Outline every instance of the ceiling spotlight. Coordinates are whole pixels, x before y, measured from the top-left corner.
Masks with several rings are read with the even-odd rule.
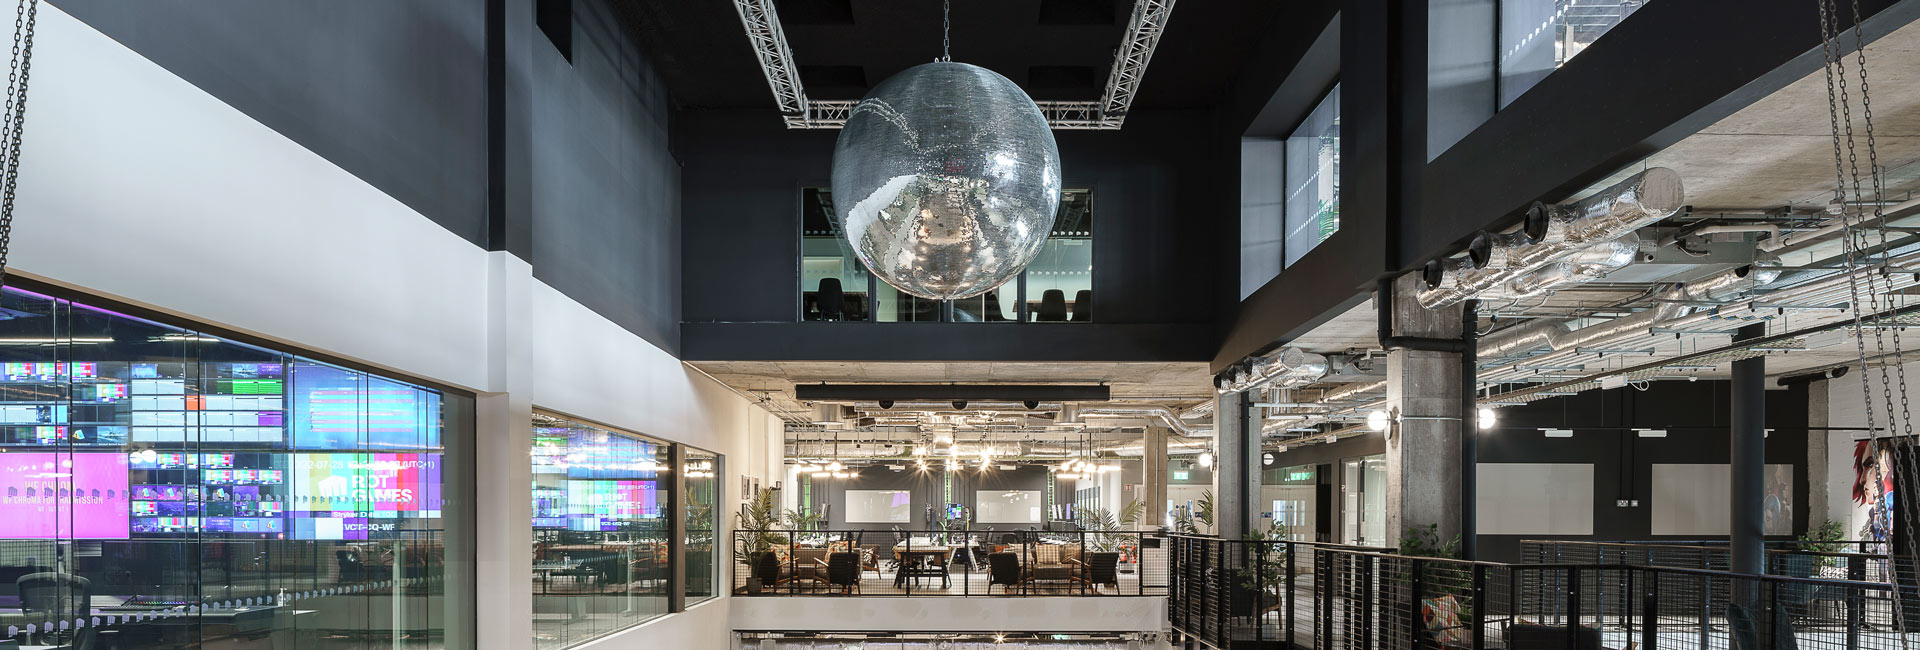
[[[824,468],[828,471],[833,472],[840,472],[843,468],[842,464],[836,460],[836,461],[831,462]]]
[[[1383,431],[1387,429],[1391,421],[1391,417],[1386,411],[1377,409],[1368,413],[1366,421],[1369,429],[1376,431]]]
[[[1040,404],[1040,402],[1036,400],[1025,400],[1021,404],[1029,410],[1034,410],[1038,408]]]
[[[968,402],[965,400],[955,400],[951,403],[953,408],[957,410],[962,410],[966,409]]]
[[[1482,407],[1478,409],[1477,418],[1477,424],[1479,429],[1491,429],[1497,422],[1497,415],[1493,408]]]
[[[1214,459],[1212,452],[1202,452],[1198,458],[1198,463],[1201,468],[1209,468],[1213,465]]]
[[[891,409],[895,404],[894,400],[878,400],[878,407],[883,410]]]

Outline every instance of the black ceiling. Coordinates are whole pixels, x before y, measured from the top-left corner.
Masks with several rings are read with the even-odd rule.
[[[1013,79],[1038,100],[1096,100],[1104,88],[1111,62],[1132,12],[1132,0],[952,0],[952,59],[984,66]],[[876,83],[908,67],[933,60],[940,54],[941,0],[775,0],[809,99],[857,99]],[[649,51],[679,105],[686,108],[771,108],[774,102],[731,2],[718,1],[616,2]],[[1141,108],[1207,107],[1219,101],[1255,44],[1270,30],[1276,14],[1288,3],[1269,0],[1190,0],[1176,4],[1134,106]]]

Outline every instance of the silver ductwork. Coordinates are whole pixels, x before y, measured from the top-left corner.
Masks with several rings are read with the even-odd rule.
[[[1182,436],[1195,436],[1202,433],[1211,433],[1211,429],[1197,428],[1182,421],[1178,413],[1164,406],[1150,406],[1146,407],[1088,407],[1080,410],[1080,416],[1111,415],[1156,417]]]
[[[1288,347],[1269,354],[1263,355],[1237,367],[1226,376],[1232,380],[1218,387],[1220,393],[1249,391],[1270,385],[1289,386],[1311,383],[1327,376],[1332,368],[1326,356]]]
[[[1781,272],[1779,258],[1764,253],[1754,263],[1721,272],[1692,283],[1677,283],[1659,293],[1655,307],[1587,327],[1574,329],[1565,321],[1538,320],[1480,337],[1477,353],[1483,359],[1512,358],[1543,349],[1558,352],[1587,347],[1598,347],[1617,340],[1647,334],[1649,328],[1667,325],[1699,308],[1695,303],[1723,301],[1777,280]]]
[[[1591,279],[1631,261],[1637,250],[1637,239],[1629,252],[1625,240],[1637,230],[1674,214],[1684,205],[1684,191],[1678,174],[1667,168],[1651,168],[1584,199],[1568,204],[1534,204],[1529,210],[1525,226],[1518,232],[1502,234],[1481,233],[1469,248],[1469,263],[1444,262],[1427,274],[1427,288],[1417,293],[1418,302],[1427,309],[1443,308],[1494,290],[1513,291],[1517,280],[1521,290],[1535,290],[1534,280],[1551,280],[1558,286]],[[1565,261],[1566,267],[1548,270],[1549,265]],[[1530,275],[1544,271],[1549,275],[1527,279]]]

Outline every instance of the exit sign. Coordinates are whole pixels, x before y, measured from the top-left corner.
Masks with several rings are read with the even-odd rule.
[[[1173,479],[1178,480],[1188,480],[1189,476],[1189,471],[1173,471],[1172,474]]]
[[[1286,476],[1286,480],[1293,481],[1299,481],[1310,480],[1313,476],[1311,470],[1299,470],[1289,472]]]

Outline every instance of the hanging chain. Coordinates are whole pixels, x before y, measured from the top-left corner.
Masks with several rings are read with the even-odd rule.
[[[1877,466],[1882,445],[1876,423],[1874,397],[1867,381],[1865,327],[1869,319],[1876,325],[1886,325],[1887,311],[1883,311],[1879,298],[1882,287],[1878,285],[1890,262],[1883,205],[1884,187],[1873,134],[1861,11],[1857,0],[1852,0],[1857,70],[1862,107],[1862,127],[1866,141],[1870,195],[1863,193],[1840,39],[1845,30],[1840,24],[1836,0],[1818,0],[1836,174],[1834,211],[1841,219],[1856,352],[1861,369],[1861,387],[1868,433],[1868,455]],[[1892,333],[1894,365],[1898,376],[1902,422],[1897,428],[1893,421],[1893,386],[1886,367],[1885,327],[1874,327],[1876,361],[1879,370],[1888,431],[1887,449],[1890,467],[1877,467],[1879,474],[1899,473],[1904,460],[1907,467],[1915,466],[1914,451],[1891,442],[1912,434],[1901,345],[1897,331]],[[1873,207],[1871,227],[1878,233],[1880,263],[1862,265],[1862,261],[1871,261],[1872,253],[1858,250],[1866,241],[1856,226],[1867,225],[1864,213],[1857,224],[1853,210],[1847,203],[1849,184],[1855,199]],[[1886,545],[1885,578],[1889,585],[1900,585],[1895,549]],[[1875,507],[1886,503],[1885,480],[1875,480]],[[1908,646],[1905,616],[1896,616],[1902,647]],[[1863,317],[1859,293],[1864,278],[1870,315]],[[1905,611],[1900,588],[1892,589],[1895,611]],[[1915,539],[1913,522],[1907,520],[1902,528],[1906,539]],[[1905,519],[1885,511],[1885,523],[1891,528],[1894,520]],[[1884,288],[1891,292],[1893,280],[1887,277]],[[1891,309],[1896,298],[1889,296],[1887,308]],[[1844,156],[1841,146],[1844,132]]]
[[[4,160],[4,170],[0,172],[0,219],[0,285],[4,282],[14,212],[20,156],[38,0],[21,0],[16,12],[14,39],[10,61],[4,116],[0,116],[0,130],[4,130],[5,143],[0,155]]]
[[[943,0],[943,23],[942,54],[941,61],[946,62],[951,62],[950,47],[950,10],[951,0]]]

